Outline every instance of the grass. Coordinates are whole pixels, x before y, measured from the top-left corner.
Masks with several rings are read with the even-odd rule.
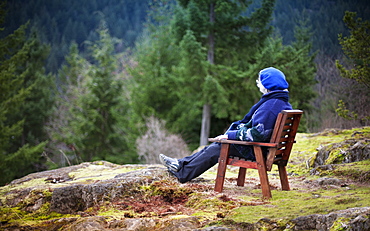
[[[243,222],[254,223],[263,218],[288,220],[299,216],[303,216],[313,214],[326,214],[335,211],[355,207],[364,207],[370,205],[370,187],[365,187],[351,186],[348,188],[340,188],[328,190],[324,189],[320,189],[308,192],[300,190],[286,191],[281,191],[273,190],[272,193],[273,198],[271,199],[270,204],[254,206],[242,206],[231,211],[226,217],[227,219],[231,219],[237,222]]]

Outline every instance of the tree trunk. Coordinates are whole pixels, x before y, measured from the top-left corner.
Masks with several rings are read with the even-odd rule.
[[[211,29],[208,36],[208,54],[207,58],[210,64],[214,65],[214,42],[215,44],[214,37],[214,31],[213,27],[215,20],[215,14],[214,10],[215,6],[215,3],[211,3],[210,6],[210,19]]]
[[[208,139],[210,131],[211,110],[211,105],[206,102],[203,106],[202,123],[200,139],[200,146],[207,145],[208,143]],[[215,13],[214,11],[215,3],[211,3],[210,6],[210,17],[211,29],[208,36],[208,52],[207,59],[209,63],[213,65],[214,63],[214,35],[213,28],[212,28],[215,21]]]
[[[207,145],[208,143],[208,139],[210,131],[210,125],[211,109],[211,105],[209,104],[204,104],[203,107],[202,121],[202,125],[200,141],[200,146]]]

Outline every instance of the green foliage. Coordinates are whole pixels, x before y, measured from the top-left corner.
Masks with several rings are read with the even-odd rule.
[[[77,45],[73,45],[67,60],[68,64],[62,68],[60,75],[64,85],[58,103],[58,108],[55,119],[50,128],[56,143],[59,142],[69,151],[69,158],[75,158],[75,161],[90,161],[99,159],[108,160],[112,162],[120,163],[135,162],[135,153],[129,153],[127,142],[125,138],[126,131],[118,126],[127,120],[126,115],[127,104],[123,100],[123,82],[116,74],[118,69],[117,58],[113,53],[115,44],[118,42],[108,34],[109,32],[103,21],[100,28],[98,28],[99,40],[88,44],[91,52],[91,63],[81,57],[77,49]]]
[[[339,40],[345,54],[349,59],[349,70],[337,60],[336,65],[343,77],[354,80],[369,90],[370,86],[370,21],[364,21],[360,18],[356,18],[357,14],[354,12],[346,12],[346,13],[343,19],[350,31],[350,36],[344,38],[342,34],[339,35]],[[346,119],[352,119],[356,120],[359,118],[364,123],[370,120],[370,117],[367,110],[361,110],[362,106],[356,108],[357,102],[351,103],[354,111],[348,110],[343,100],[340,100],[338,106],[339,106],[336,110],[338,115]],[[369,100],[369,92],[365,90],[365,92],[362,91],[356,92],[362,95],[361,105],[365,102],[367,104]],[[349,98],[347,101],[352,102]],[[357,108],[358,112],[355,112]]]
[[[182,1],[179,7],[175,8],[174,15],[167,18],[159,17],[160,21],[155,24],[156,14],[152,15],[149,35],[137,45],[136,60],[138,65],[130,69],[136,84],[132,95],[134,111],[144,118],[153,115],[165,121],[172,132],[180,133],[191,143],[195,143],[199,133],[200,117],[203,104],[212,104],[212,127],[211,136],[219,134],[232,121],[240,119],[256,101],[261,97],[255,85],[255,80],[260,70],[271,65],[284,70],[291,85],[291,99],[293,106],[306,111],[310,109],[309,102],[315,96],[312,86],[316,83],[314,79],[315,69],[314,61],[315,53],[311,54],[310,30],[303,22],[301,29],[296,32],[296,42],[290,46],[284,46],[280,39],[271,39],[264,43],[271,30],[267,24],[270,19],[269,15],[272,11],[273,1],[265,1],[259,9],[247,16],[236,17],[248,8],[248,4],[239,5],[232,1],[218,1],[215,7],[217,18],[215,25],[209,26],[208,4],[203,1]],[[207,36],[210,32],[212,26],[217,32],[222,28],[222,33],[218,33],[215,45],[215,65],[210,65],[207,59]],[[170,13],[173,6],[166,6],[156,10],[162,16]],[[224,28],[233,24],[228,32]],[[305,126],[301,126],[301,130],[305,130]]]
[[[346,78],[353,79],[369,88],[370,88],[370,21],[364,21],[363,23],[361,18],[356,18],[357,13],[353,12],[346,12],[346,13],[343,19],[351,33],[350,37],[343,37],[342,33],[339,36],[339,40],[344,52],[349,58],[351,61],[351,66],[350,70],[347,69],[337,61],[336,64],[337,67],[340,71],[342,76]]]
[[[152,116],[166,121],[168,125],[172,125],[175,121],[179,111],[183,111],[184,109],[186,98],[180,98],[177,89],[180,87],[186,89],[187,82],[183,82],[184,79],[171,74],[173,70],[179,65],[180,59],[180,51],[179,47],[176,43],[170,24],[171,17],[162,17],[170,14],[171,6],[165,5],[161,7],[153,5],[153,9],[148,22],[146,34],[148,36],[143,36],[138,42],[134,54],[134,58],[137,65],[131,65],[127,67],[129,72],[133,79],[134,83],[131,89],[131,106],[138,119],[138,124],[144,128],[145,118]],[[190,118],[197,111],[189,110]],[[177,123],[178,126],[185,127],[186,124]]]
[[[54,82],[54,76],[50,74],[45,74],[45,67],[44,69],[45,61],[49,53],[49,46],[41,43],[36,32],[33,30],[27,42],[29,49],[28,59],[19,71],[17,73],[25,72],[25,80],[23,84],[25,87],[32,86],[30,93],[25,100],[25,104],[23,104],[20,113],[13,116],[19,120],[24,119],[22,138],[19,145],[23,145],[29,142],[32,146],[48,139],[44,126],[48,120],[51,114],[51,111],[54,100],[53,96],[55,83]]]
[[[352,111],[349,111],[346,107],[345,102],[342,100],[340,100],[338,104],[338,109],[337,107],[336,111],[340,117],[344,118],[348,120],[356,120],[358,118],[358,114]]]
[[[179,1],[181,7],[175,11],[174,26],[174,32],[178,41],[182,40],[188,29],[192,31],[197,41],[201,43],[203,47],[210,47],[209,36],[213,35],[215,39],[214,47],[215,63],[227,66],[236,66],[240,68],[248,68],[246,64],[253,56],[257,52],[258,47],[262,45],[267,37],[273,30],[268,24],[270,22],[275,0],[264,0],[259,8],[255,9],[249,16],[247,12],[251,2],[249,1],[232,1],[220,0],[215,2],[203,1]],[[210,22],[210,17],[209,9],[211,4],[214,4],[215,18],[214,23]]]
[[[42,48],[34,39],[27,40],[26,35],[26,31],[27,25],[23,25],[9,35],[0,40],[0,117],[0,156],[1,160],[0,165],[1,185],[7,183],[15,178],[34,171],[38,170],[37,165],[41,164],[41,154],[46,143],[43,143],[22,139],[22,134],[25,135],[25,132],[32,135],[32,132],[26,129],[31,129],[36,120],[31,117],[34,111],[27,107],[29,103],[37,107],[41,105],[36,100],[32,98],[32,94],[37,87],[36,85],[43,76],[40,71],[39,60],[33,60],[32,58],[40,58],[42,61],[42,56],[35,55],[34,52]],[[32,128],[36,131],[42,131],[42,126],[39,128]],[[41,75],[32,76],[37,72]],[[39,89],[45,90],[42,85]],[[5,15],[0,15],[2,19]],[[38,118],[46,118],[41,116]]]
[[[30,20],[32,26],[36,27],[42,41],[51,45],[51,53],[47,61],[47,70],[56,73],[68,53],[71,42],[76,42],[83,57],[89,56],[84,45],[84,40],[96,41],[98,36],[95,31],[100,19],[96,11],[104,14],[112,36],[123,39],[120,45],[120,52],[127,47],[132,47],[143,29],[142,25],[147,15],[154,9],[149,7],[153,3],[160,2],[164,5],[169,1],[129,0],[124,1],[114,0],[82,0],[78,1],[70,0],[59,1],[39,0],[12,0],[7,3],[8,14],[6,20],[6,26],[4,36],[9,34],[21,25]],[[274,20],[269,23],[279,30],[284,40],[284,44],[290,44],[294,39],[294,28],[304,11],[310,14],[310,23],[314,29],[313,38],[315,42],[313,45],[315,50],[319,49],[330,56],[337,55],[340,51],[340,47],[337,41],[337,34],[345,32],[345,26],[342,21],[344,10],[358,12],[361,17],[368,18],[369,5],[365,0],[340,1],[336,2],[316,0],[308,1],[284,0],[276,0],[273,16]],[[253,0],[249,6],[248,13],[261,6],[263,0]],[[194,27],[199,26],[198,20],[204,21],[200,14],[194,12],[193,16],[197,16],[193,22]],[[181,1],[182,5],[193,4],[191,0]],[[223,55],[231,54],[231,50],[223,49]],[[225,5],[221,10],[233,7]],[[204,31],[204,27],[198,27],[200,32]],[[185,23],[187,20],[179,20],[178,23]],[[237,4],[247,1],[233,1]],[[210,1],[202,1],[206,3]]]

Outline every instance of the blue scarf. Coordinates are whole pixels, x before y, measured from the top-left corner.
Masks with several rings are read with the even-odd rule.
[[[287,102],[289,101],[289,92],[287,91],[279,90],[277,91],[273,91],[263,95],[258,103],[257,103],[251,107],[250,111],[246,114],[242,120],[238,121],[240,123],[248,123],[251,119],[256,110],[264,103],[269,100],[272,99],[279,99],[284,101]]]

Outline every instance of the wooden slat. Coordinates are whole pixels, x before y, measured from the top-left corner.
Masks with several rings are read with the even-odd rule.
[[[216,192],[222,192],[223,188],[224,180],[226,172],[227,162],[230,145],[228,144],[222,144],[221,147],[219,162],[217,174],[216,178],[215,189]]]
[[[238,175],[237,184],[239,186],[244,186],[245,179],[246,173],[246,168],[241,167],[240,166]]]
[[[230,144],[248,145],[253,146],[273,147],[277,147],[278,143],[274,143],[260,142],[250,142],[246,141],[230,140],[225,140],[227,139],[220,140],[213,138],[209,138],[208,141],[212,142],[216,142]]]
[[[279,165],[278,167],[279,171],[280,181],[282,186],[282,190],[289,191],[290,189],[290,188],[287,175],[286,166],[283,166]]]
[[[254,151],[256,158],[258,170],[260,181],[262,192],[264,198],[269,199],[272,197],[268,179],[266,165],[265,161],[263,157],[262,151],[260,147],[254,146]]]
[[[257,163],[255,162],[250,161],[242,160],[231,158],[229,158],[227,162],[228,166],[229,165],[240,167],[246,168],[257,169]]]
[[[271,171],[272,167],[272,165],[274,161],[276,154],[277,148],[270,148],[268,154],[267,158],[266,159],[266,165],[267,171]]]

